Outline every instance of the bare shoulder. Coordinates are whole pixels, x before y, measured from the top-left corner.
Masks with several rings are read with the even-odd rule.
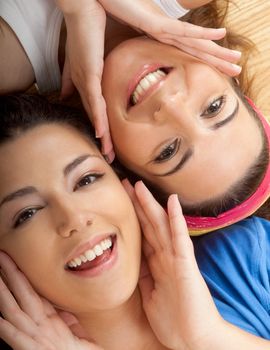
[[[6,93],[8,92],[25,90],[33,84],[34,80],[34,72],[31,64],[25,52],[16,35],[7,23],[0,17],[0,93]]]

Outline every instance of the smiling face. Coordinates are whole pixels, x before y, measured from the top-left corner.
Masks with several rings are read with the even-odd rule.
[[[85,136],[67,126],[51,124],[37,127],[0,146],[0,248],[9,254],[28,278],[38,292],[60,308],[77,313],[110,308],[124,302],[133,292],[137,284],[140,260],[140,232],[138,222],[131,202],[117,177],[98,151]]]
[[[122,43],[106,58],[103,79],[103,90],[106,101],[113,141],[117,155],[126,167],[153,183],[168,193],[178,193],[183,204],[190,205],[206,201],[220,196],[226,192],[244,176],[257,159],[262,149],[262,136],[256,121],[250,115],[231,85],[229,79],[211,67],[192,57],[172,47],[144,38],[137,38]]]

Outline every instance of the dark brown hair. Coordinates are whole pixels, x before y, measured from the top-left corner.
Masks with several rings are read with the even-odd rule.
[[[98,141],[94,138],[94,130],[85,113],[80,110],[59,104],[50,103],[46,98],[39,95],[34,95],[19,93],[15,94],[12,94],[0,96],[0,144],[7,142],[36,127],[41,125],[52,124],[63,124],[72,127],[88,137],[95,145],[99,147]]]
[[[248,76],[248,73],[245,68],[248,55],[255,50],[255,46],[250,40],[245,37],[232,32],[227,29],[227,33],[226,37],[218,42],[222,46],[243,51],[242,52],[241,64],[243,69],[239,78],[239,85],[232,79],[232,84],[236,92],[245,105],[248,111],[254,118],[257,122],[263,136],[263,146],[259,157],[247,173],[245,177],[236,184],[221,197],[192,206],[186,206],[182,204],[184,213],[189,215],[200,216],[215,216],[234,207],[245,200],[253,194],[260,183],[265,173],[269,163],[269,146],[261,123],[258,117],[245,98],[244,95],[254,98],[254,94],[251,89],[252,85],[252,77]],[[192,10],[180,19],[183,21],[206,27],[219,28],[225,25],[230,0],[221,0],[219,1],[213,1],[197,9]],[[144,181],[161,204],[166,205],[167,199],[169,194],[158,186],[154,185],[149,181],[144,179]],[[254,214],[270,220],[270,199]],[[120,174],[125,174],[134,182],[140,179],[138,175],[117,163],[117,168],[120,169]]]
[[[269,163],[269,145],[261,122],[256,113],[250,105],[237,84],[232,81],[233,87],[239,97],[244,104],[248,112],[255,120],[260,130],[263,140],[263,145],[260,154],[252,165],[247,171],[244,177],[241,179],[230,188],[220,197],[192,205],[187,205],[180,200],[185,215],[211,217],[215,217],[228,210],[233,208],[247,199],[256,191],[264,176]],[[143,179],[143,180],[158,201],[164,206],[166,205],[169,194],[158,186],[147,179]],[[134,183],[142,178],[133,172],[125,168],[122,164],[116,163],[118,171],[121,177],[127,176],[132,183]],[[266,219],[270,219],[270,199],[254,214],[261,217]]]

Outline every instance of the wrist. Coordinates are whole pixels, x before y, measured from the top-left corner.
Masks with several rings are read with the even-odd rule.
[[[95,2],[97,1],[89,0],[75,0],[77,1],[71,0],[55,0],[56,3],[65,16],[69,16],[83,14],[86,9],[88,10],[95,6]]]
[[[178,350],[182,349],[187,350],[209,350],[226,349],[226,343],[225,339],[229,333],[230,325],[223,319],[219,316],[218,318],[213,317],[213,319],[209,322],[207,322],[207,326],[205,330],[201,331],[197,329],[196,324],[190,333],[183,339],[184,346],[181,344],[173,350]],[[224,344],[224,348],[222,345],[220,344]]]

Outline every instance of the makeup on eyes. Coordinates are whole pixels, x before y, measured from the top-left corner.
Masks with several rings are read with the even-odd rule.
[[[26,186],[8,194],[4,197],[0,205],[7,208],[3,210],[8,224],[13,229],[19,228],[19,227],[27,222],[38,213],[39,210],[43,209],[46,205],[46,198],[42,195],[37,187],[31,186]],[[93,155],[84,155],[77,157],[67,164],[59,174],[60,176],[57,187],[62,181],[61,172],[67,179],[66,185],[68,190],[73,191],[77,191],[93,184],[102,178],[105,174],[103,165],[103,161],[100,157]]]
[[[178,151],[180,147],[181,143],[181,139],[177,138],[171,142],[170,143],[170,144],[163,147],[163,148],[159,154],[153,161],[155,163],[161,163],[166,161],[172,158]]]
[[[212,99],[212,102],[209,103],[207,108],[205,108],[201,116],[206,119],[211,119],[217,117],[217,119],[221,113],[222,120],[217,122],[212,126],[208,127],[212,130],[215,130],[227,124],[237,115],[239,107],[239,103],[238,99],[235,99],[235,104],[233,101],[233,111],[228,115],[224,118],[222,111],[226,111],[227,95],[221,95]],[[176,139],[168,145],[163,148],[159,155],[154,159],[154,163],[159,164],[164,162],[169,161],[175,157],[179,150],[181,142],[176,143],[178,139]],[[177,164],[172,169],[161,174],[152,174],[155,176],[166,176],[171,175],[180,170],[187,162],[192,156],[194,152],[193,147],[189,147],[183,154],[181,158]],[[164,158],[160,162],[158,158],[162,156],[164,153]],[[205,117],[207,109],[210,109],[210,112]],[[212,105],[214,107],[211,111]],[[218,104],[215,106],[213,105]]]

